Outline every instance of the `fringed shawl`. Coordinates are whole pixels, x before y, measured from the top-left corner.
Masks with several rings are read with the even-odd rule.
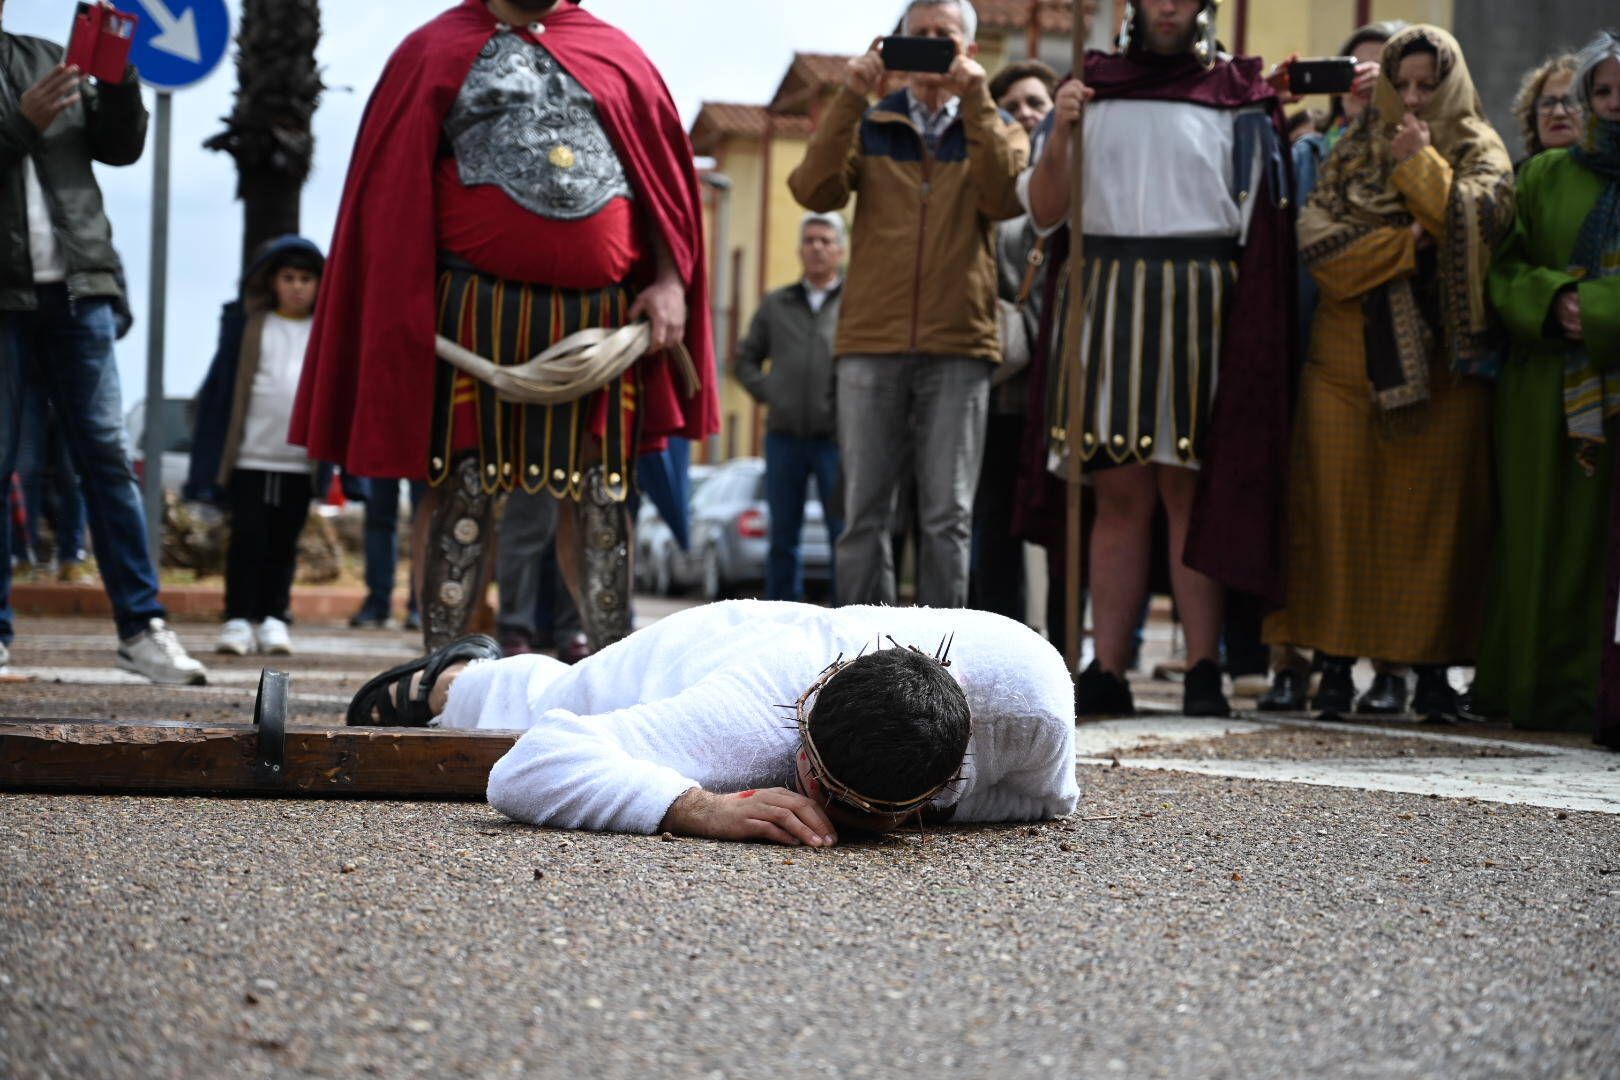
[[[1505,146],[1487,120],[1458,43],[1448,32],[1422,24],[1401,32],[1387,43],[1373,104],[1349,129],[1322,167],[1320,179],[1299,221],[1302,258],[1314,270],[1379,228],[1408,228],[1416,219],[1392,179],[1398,164],[1391,147],[1406,110],[1394,83],[1403,49],[1416,38],[1426,39],[1437,50],[1438,87],[1421,117],[1429,125],[1432,145],[1450,164],[1453,174],[1442,237],[1438,241],[1437,281],[1417,281],[1410,275],[1375,289],[1363,300],[1370,324],[1385,328],[1386,347],[1369,356],[1369,376],[1377,404],[1385,411],[1420,405],[1428,400],[1430,360],[1435,346],[1444,346],[1456,373],[1478,375],[1493,353],[1493,317],[1485,290],[1493,251],[1513,222],[1513,167]]]

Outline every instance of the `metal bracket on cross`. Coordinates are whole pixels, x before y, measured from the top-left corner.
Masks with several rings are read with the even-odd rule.
[[[287,716],[290,675],[285,672],[262,670],[254,711],[254,723],[256,730],[255,759],[254,763],[256,779],[264,784],[278,784],[284,781]]]

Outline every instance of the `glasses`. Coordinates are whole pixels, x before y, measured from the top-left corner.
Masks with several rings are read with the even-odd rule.
[[[1577,100],[1572,95],[1554,96],[1544,96],[1539,98],[1536,103],[1537,111],[1544,114],[1550,114],[1560,108],[1571,114],[1575,113],[1579,107]]]

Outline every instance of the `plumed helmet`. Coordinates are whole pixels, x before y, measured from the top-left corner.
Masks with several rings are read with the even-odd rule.
[[[1213,67],[1219,55],[1217,20],[1221,0],[1204,0],[1195,23],[1194,53],[1202,64],[1207,68]],[[1124,6],[1124,16],[1118,44],[1120,52],[1128,52],[1133,44],[1138,13],[1136,4],[1128,0]]]

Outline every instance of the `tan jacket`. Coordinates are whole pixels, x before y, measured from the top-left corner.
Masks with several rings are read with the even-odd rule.
[[[838,355],[919,354],[978,357],[999,363],[995,223],[1024,213],[1016,194],[1016,180],[1028,163],[1028,139],[1017,123],[997,109],[985,88],[961,100],[957,119],[946,129],[933,156],[925,150],[922,135],[910,117],[904,89],[869,107],[866,98],[845,87],[831,101],[788,184],[798,202],[813,212],[843,209],[853,194],[858,197],[837,345]]]

